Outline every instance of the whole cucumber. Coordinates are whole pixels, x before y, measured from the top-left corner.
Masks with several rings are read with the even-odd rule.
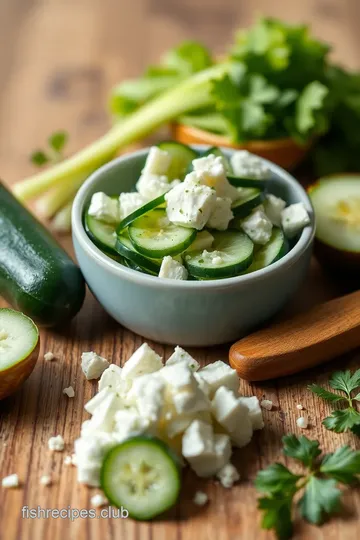
[[[15,308],[23,312],[39,324],[46,326],[52,326],[71,319],[80,309],[83,303],[85,295],[85,283],[80,270],[41,223],[21,205],[0,181],[0,295]]]

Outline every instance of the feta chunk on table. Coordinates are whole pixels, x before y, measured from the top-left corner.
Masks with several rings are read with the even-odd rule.
[[[143,173],[140,177],[135,187],[142,197],[149,201],[154,199],[160,196],[169,191],[179,184],[180,184],[180,180],[176,180],[169,182],[167,177],[154,174]]]
[[[155,175],[166,175],[170,167],[172,159],[170,153],[159,148],[155,146],[151,147],[144,166],[143,173],[147,173]]]
[[[263,160],[257,156],[245,150],[240,150],[233,153],[230,159],[231,166],[234,173],[237,177],[245,178],[258,179],[265,179],[269,178],[271,173],[269,168]]]
[[[266,200],[264,204],[265,212],[268,217],[274,226],[281,227],[281,214],[286,206],[286,202],[282,199],[272,194],[266,194]]]
[[[159,373],[167,385],[171,400],[174,407],[178,414],[189,413],[200,411],[205,411],[210,408],[210,404],[205,394],[200,389],[192,371],[186,361],[165,366]]]
[[[56,435],[58,436],[51,437],[48,441],[48,446],[51,451],[63,451],[65,445],[63,437],[60,435]]]
[[[212,401],[212,411],[213,415],[219,424],[227,431],[235,445],[239,447],[243,447],[249,443],[252,437],[253,430],[247,407],[240,402],[233,392],[225,387],[219,387]]]
[[[146,374],[136,378],[133,383],[132,387],[127,395],[127,399],[130,403],[134,402],[138,409],[139,413],[143,418],[148,419],[153,422],[159,421],[164,403],[165,382],[161,377],[158,371],[150,374]]]
[[[139,193],[135,192],[130,192],[128,193],[121,193],[119,197],[120,215],[120,220],[122,220],[129,215],[147,203],[148,199],[144,197]]]
[[[241,226],[242,230],[246,233],[255,244],[264,245],[270,241],[273,226],[272,223],[263,210],[260,209],[253,212],[246,218],[242,221]]]
[[[152,373],[159,370],[163,367],[162,358],[152,349],[151,349],[147,343],[143,343],[133,354],[125,364],[122,369],[121,375],[122,379],[128,379],[132,380],[141,375],[148,373]]]
[[[185,227],[192,228],[199,230],[203,229],[207,222],[213,210],[216,200],[216,192],[209,187],[200,183],[197,177],[196,173],[189,173],[184,181],[166,193],[165,198],[167,205],[166,209],[168,218],[174,224]]]
[[[105,369],[109,367],[109,362],[104,358],[91,351],[92,352],[83,352],[81,356],[81,365],[83,372],[85,376],[88,380],[101,378],[100,377],[105,370]]]
[[[106,387],[110,387],[114,392],[118,386],[121,386],[121,381],[122,381],[121,377],[122,369],[121,367],[114,364],[110,364],[108,368],[104,370],[102,374],[98,383],[99,392]]]
[[[236,370],[232,369],[229,365],[219,360],[206,366],[199,371],[198,374],[209,386],[210,394],[211,398],[219,387],[224,386],[233,392],[237,393],[239,388],[239,379]]]
[[[173,353],[166,362],[165,366],[168,366],[182,362],[185,362],[192,371],[196,371],[200,368],[200,364],[186,351],[179,346],[176,346]]]
[[[230,198],[224,197],[226,198],[217,197],[214,208],[207,223],[207,227],[218,230],[223,231],[227,229],[230,221],[233,219],[234,215],[231,209],[232,201]]]
[[[158,276],[160,278],[166,279],[181,280],[186,280],[188,276],[188,273],[186,269],[181,263],[174,259],[170,256],[165,256],[162,261],[160,269]]]
[[[97,192],[92,196],[88,212],[89,215],[99,220],[103,221],[107,223],[117,223],[119,219],[119,207],[118,200],[112,198],[102,192]]]
[[[249,412],[249,415],[253,430],[258,430],[263,428],[264,424],[262,412],[260,404],[258,399],[255,395],[250,397],[240,397],[239,399],[240,403],[246,406]]]
[[[8,476],[3,478],[2,481],[2,487],[5,488],[9,489],[10,488],[15,488],[19,486],[19,479],[17,474],[12,474]]]
[[[296,203],[291,205],[284,209],[281,213],[281,222],[285,235],[289,237],[289,238],[293,237],[307,225],[310,223],[310,217],[303,203]]]
[[[235,467],[235,466],[230,463],[228,463],[218,471],[216,475],[220,482],[223,487],[229,489],[240,479],[240,477],[239,473]]]

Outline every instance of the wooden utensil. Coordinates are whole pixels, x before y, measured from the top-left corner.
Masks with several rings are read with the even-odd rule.
[[[270,379],[292,374],[314,366],[350,351],[360,345],[360,290],[353,293],[319,305],[306,312],[280,323],[275,324],[241,339],[232,346],[229,353],[230,364],[238,373],[241,378],[250,381],[257,381]]]

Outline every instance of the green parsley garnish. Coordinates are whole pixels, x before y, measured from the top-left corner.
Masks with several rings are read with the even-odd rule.
[[[329,384],[332,389],[342,392],[342,394],[331,392],[320,386],[315,384],[309,385],[308,389],[324,400],[334,403],[341,402],[349,405],[345,408],[332,411],[331,415],[324,419],[322,423],[327,429],[338,433],[347,431],[349,430],[360,436],[360,413],[356,408],[356,402],[360,402],[360,392],[353,396],[354,392],[360,388],[360,369],[352,374],[349,370],[336,372],[330,377]]]
[[[313,524],[320,525],[332,514],[339,511],[341,507],[341,492],[337,484],[349,485],[355,482],[360,472],[360,452],[352,450],[349,446],[340,447],[333,453],[320,458],[321,452],[318,441],[311,440],[304,436],[287,435],[282,438],[284,455],[293,458],[302,463],[306,470],[303,474],[294,474],[285,466],[280,463],[275,463],[258,473],[255,482],[256,489],[264,494],[258,501],[258,508],[263,512],[262,523],[262,528],[274,530],[279,540],[285,540],[291,537],[293,533],[293,510],[295,506],[303,518]],[[295,495],[301,496],[294,501]]]

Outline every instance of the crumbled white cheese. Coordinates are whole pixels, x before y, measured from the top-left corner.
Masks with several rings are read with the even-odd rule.
[[[207,223],[207,227],[218,230],[223,231],[227,230],[229,223],[234,217],[233,213],[231,209],[232,201],[230,198],[225,198],[217,197],[216,199],[214,208],[209,218]]]
[[[212,401],[212,413],[217,421],[227,432],[236,446],[242,447],[249,443],[252,437],[253,430],[248,408],[235,395],[232,391],[222,385],[216,392]]]
[[[307,429],[308,425],[308,420],[307,416],[301,416],[303,417],[299,417],[296,421],[298,427],[302,429]]]
[[[74,387],[70,386],[63,389],[63,394],[67,395],[69,398],[73,398],[75,395]]]
[[[136,185],[136,188],[140,195],[149,201],[154,199],[166,193],[172,189],[180,183],[180,181],[176,180],[169,182],[167,176],[161,176],[154,174],[147,173],[143,173],[140,177]]]
[[[101,378],[100,377],[105,370],[105,369],[109,367],[109,362],[104,358],[91,351],[92,352],[83,352],[81,356],[81,365],[83,372],[85,376],[88,380]]]
[[[297,203],[291,205],[284,209],[281,213],[281,223],[286,236],[290,238],[294,236],[307,225],[310,223],[310,217],[303,203]]]
[[[211,248],[214,241],[214,238],[208,231],[205,230],[198,232],[196,237],[194,241],[189,247],[186,251],[186,252],[207,250]]]
[[[250,238],[255,244],[265,245],[270,239],[272,232],[273,227],[271,221],[266,215],[263,210],[256,210],[241,222],[241,227],[243,230]]]
[[[199,230],[203,229],[209,218],[215,205],[216,199],[216,194],[214,190],[205,185],[201,185],[197,176],[194,172],[187,175],[184,181],[172,189],[164,196],[167,203],[167,208],[166,208],[168,219],[173,223],[180,226],[192,228]]]
[[[260,404],[262,408],[270,411],[271,409],[272,411],[273,403],[271,400],[263,399]]]
[[[155,372],[155,374],[152,373],[139,376],[134,380],[132,387],[128,394],[127,398],[130,403],[134,402],[138,409],[140,416],[154,422],[160,420],[164,399],[165,384],[162,378]]]
[[[162,261],[158,277],[165,279],[182,280],[186,280],[188,276],[188,273],[185,267],[179,262],[174,259],[170,256],[165,256]]]
[[[232,369],[229,365],[219,360],[208,365],[201,369],[198,373],[200,377],[204,379],[209,386],[211,398],[214,394],[219,387],[224,386],[229,389],[237,393],[239,388],[239,379],[236,370]]]
[[[223,158],[220,156],[216,156],[213,154],[197,159],[192,162],[195,173],[200,183],[214,189],[216,192],[217,197],[224,198],[229,198],[233,201],[239,198],[240,195],[237,189],[228,182],[226,175],[226,170]]]
[[[98,192],[93,194],[91,200],[88,212],[89,215],[97,219],[105,222],[114,224],[118,222],[119,218],[119,205],[117,199],[113,199],[104,193],[102,192]]]
[[[209,477],[215,474],[217,469],[217,464],[218,464],[214,446],[214,435],[212,426],[198,420],[194,420],[187,429],[184,434],[182,440],[182,453],[184,457],[188,462],[190,466],[196,473],[199,477]]]
[[[107,501],[106,497],[99,493],[100,494],[95,494],[95,495],[91,497],[90,502],[93,507],[98,508],[99,508],[108,504],[108,499]]]
[[[65,466],[69,466],[73,464],[72,461],[72,457],[71,455],[67,455],[64,459],[64,464]]]
[[[121,385],[122,377],[121,379],[122,368],[115,364],[111,364],[107,369],[103,371],[98,383],[99,392],[103,390],[106,387],[110,387],[114,391]]]
[[[51,437],[48,441],[48,446],[51,451],[63,451],[65,445],[63,437],[60,435],[56,435],[58,436]]]
[[[298,410],[303,410],[304,408],[302,404],[297,404],[296,407]]]
[[[266,194],[266,200],[264,204],[265,213],[274,226],[281,227],[281,213],[286,206],[286,202],[282,199],[272,194]]]
[[[52,484],[52,479],[50,475],[44,475],[40,477],[40,484],[46,486],[48,486]]]
[[[143,343],[140,348],[137,349],[123,367],[121,375],[122,379],[130,379],[132,380],[141,375],[154,372],[162,368],[163,367],[162,358],[152,349],[151,349],[147,343]]]
[[[55,355],[52,352],[48,351],[48,352],[44,354],[44,360],[47,361],[51,361],[55,359]]]
[[[182,362],[185,362],[191,370],[196,371],[200,368],[200,364],[188,353],[185,350],[178,346],[176,346],[173,353],[166,362],[166,366],[168,366]]]
[[[168,172],[171,164],[172,158],[170,153],[159,148],[155,146],[150,148],[145,164],[144,168],[142,172],[151,174],[156,175],[166,175]]]
[[[207,494],[206,493],[201,491],[197,491],[194,496],[193,499],[194,504],[198,506],[202,506],[206,505],[209,499]]]
[[[8,476],[3,478],[2,481],[2,487],[5,488],[15,488],[19,486],[19,479],[17,474],[12,474]]]
[[[224,260],[223,259],[223,255],[219,250],[215,250],[210,252],[206,250],[204,250],[201,255],[202,258],[205,264],[210,265],[218,266],[222,264],[223,264]]]
[[[237,470],[231,463],[228,463],[218,471],[216,475],[223,487],[229,489],[233,486],[235,482],[237,482],[240,478],[239,472]]]
[[[269,178],[271,173],[269,168],[263,160],[257,156],[245,150],[241,150],[233,153],[230,159],[231,164],[234,174],[238,177],[244,178],[259,179],[265,179]]]
[[[129,215],[144,205],[149,201],[137,192],[131,192],[129,193],[121,193],[119,197],[120,219],[122,220]]]
[[[240,402],[248,408],[249,414],[253,430],[263,429],[264,423],[261,409],[259,401],[255,395],[250,397],[241,397]]]

